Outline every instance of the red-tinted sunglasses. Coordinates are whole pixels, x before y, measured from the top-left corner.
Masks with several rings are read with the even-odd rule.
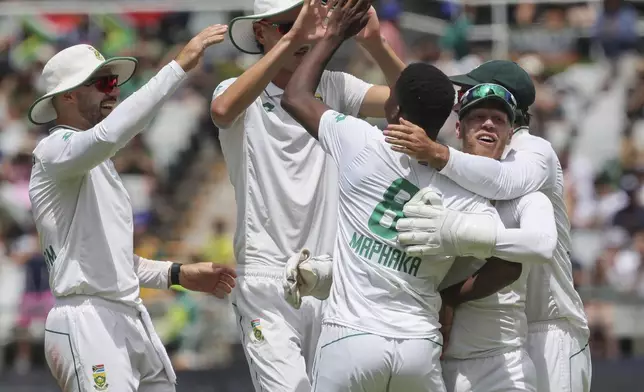
[[[82,85],[87,86],[93,86],[100,92],[107,94],[111,93],[118,85],[118,76],[114,75],[105,75],[107,76],[102,76],[89,79],[89,80]]]
[[[282,35],[286,35],[293,27],[294,26],[294,22],[288,22],[278,23],[268,22],[271,26],[275,27]]]

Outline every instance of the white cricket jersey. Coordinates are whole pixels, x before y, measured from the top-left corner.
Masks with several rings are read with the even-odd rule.
[[[571,247],[570,224],[564,199],[564,185],[563,172],[556,153],[548,141],[530,134],[526,127],[517,130],[513,136],[510,146],[512,150],[504,160],[500,162],[489,158],[466,154],[451,148],[449,161],[440,173],[467,189],[493,200],[511,200],[532,192],[540,191],[549,198],[553,206],[557,230],[557,245],[550,263],[532,268],[528,281],[528,289],[526,303],[527,322],[534,322],[561,319],[566,319],[585,336],[589,336],[587,320],[581,299],[574,288],[570,255]]]
[[[520,277],[516,281],[493,295],[477,300],[466,302],[455,308],[450,337],[450,343],[445,352],[445,358],[454,359],[465,359],[487,357],[498,355],[521,348],[526,340],[527,332],[527,320],[525,311],[528,276],[535,263],[524,263]],[[526,195],[514,200],[497,202],[495,206],[506,229],[519,228],[534,231],[541,230],[554,242],[557,236],[552,204],[543,193],[537,192]],[[460,266],[460,260],[454,264],[448,275],[452,275],[454,271],[466,266]],[[478,270],[485,261],[475,260],[473,269]]]
[[[381,130],[359,119],[329,110],[320,118],[319,139],[323,149],[331,156],[339,169],[339,210],[338,233],[334,253],[333,284],[323,321],[391,338],[426,338],[435,336],[439,328],[438,313],[442,301],[436,289],[453,263],[454,257],[439,256],[424,258],[409,256],[397,244],[396,221],[403,216],[402,208],[421,188],[432,186],[442,193],[444,206],[458,210],[484,212],[498,216],[487,200],[463,189],[450,180],[406,155],[394,152],[385,141]]]
[[[50,284],[53,294],[57,297],[77,294],[98,296],[132,305],[139,304],[139,280],[137,274],[139,258],[133,255],[133,229],[132,210],[129,197],[110,158],[132,138],[146,127],[156,112],[186,76],[178,63],[172,61],[145,85],[115,108],[111,114],[95,127],[84,131],[65,126],[53,128],[49,136],[40,141],[33,153],[33,165],[29,187],[29,192],[33,214],[50,275]]]
[[[282,90],[271,82],[258,98],[227,128],[220,127],[219,138],[231,183],[234,187],[237,206],[237,224],[234,241],[235,256],[239,266],[257,265],[282,267],[291,255],[306,247],[315,255],[332,253],[336,234],[338,185],[337,169],[314,138],[281,107]],[[345,73],[325,71],[319,84],[317,97],[331,107],[341,112],[353,115],[358,114],[364,97],[371,85]],[[215,90],[213,100],[224,92],[237,79],[233,78],[222,82]]]

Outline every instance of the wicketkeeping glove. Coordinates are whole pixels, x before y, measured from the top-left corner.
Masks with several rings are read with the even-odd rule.
[[[403,207],[405,217],[398,220],[396,227],[399,232],[397,242],[403,247],[408,255],[415,256],[443,255],[456,256],[471,256],[481,259],[491,258],[496,242],[497,229],[499,222],[492,214],[486,213],[462,212],[445,208],[442,203],[442,195],[432,188],[423,188]]]
[[[300,252],[291,256],[287,262],[285,269],[285,274],[283,283],[285,300],[296,309],[300,308],[303,296],[312,296],[321,300],[328,298],[332,282],[332,258],[328,255],[317,256],[313,257],[308,249],[302,249]]]

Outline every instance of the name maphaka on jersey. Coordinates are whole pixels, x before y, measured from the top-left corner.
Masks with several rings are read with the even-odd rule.
[[[366,236],[353,233],[350,245],[356,255],[377,263],[383,266],[397,271],[406,273],[412,276],[416,277],[421,263],[421,258],[417,257],[409,256],[403,251],[391,246],[382,243]]]

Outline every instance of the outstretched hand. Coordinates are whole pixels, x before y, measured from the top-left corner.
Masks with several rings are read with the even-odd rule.
[[[365,28],[370,18],[371,0],[334,0],[327,3],[328,10],[326,29],[326,36],[331,37],[339,37],[345,40],[356,35]]]
[[[218,24],[207,27],[190,40],[177,56],[175,60],[182,68],[186,73],[196,67],[204,52],[210,46],[223,42],[225,35],[228,30],[228,26]]]

